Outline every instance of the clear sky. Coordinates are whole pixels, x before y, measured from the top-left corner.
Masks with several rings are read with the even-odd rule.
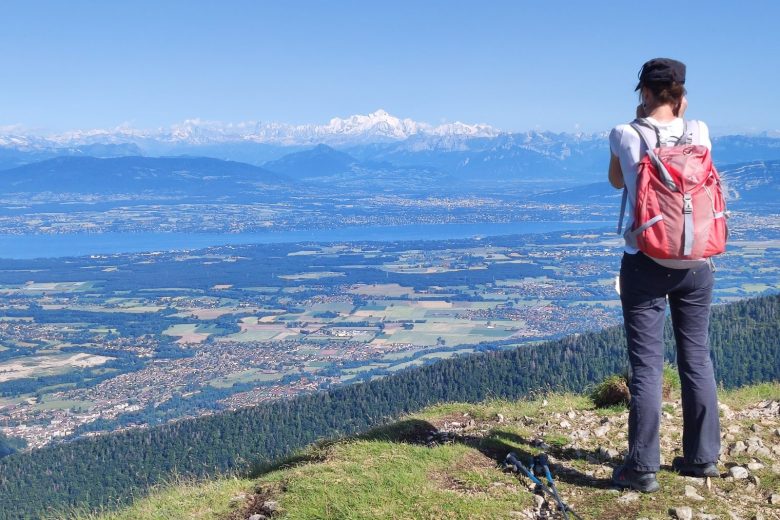
[[[716,133],[780,130],[780,31],[780,1],[694,1],[663,3],[608,1],[460,1],[456,0],[200,1],[73,1],[4,0],[0,5],[0,126],[17,124],[54,131],[114,126],[125,123],[142,129],[168,125],[190,118],[235,122],[249,120],[323,124],[333,117],[384,109],[395,115],[433,123],[459,120],[471,123],[485,122],[506,130],[602,131],[631,117],[637,100],[633,90],[638,69],[645,60],[660,56],[674,57],[688,63],[689,116],[704,119]]]

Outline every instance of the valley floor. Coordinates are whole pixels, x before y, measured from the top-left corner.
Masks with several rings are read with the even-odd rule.
[[[234,520],[297,519],[532,519],[561,518],[551,501],[534,494],[534,487],[527,479],[502,469],[501,462],[510,450],[527,460],[542,449],[550,456],[554,476],[563,499],[584,519],[681,518],[780,519],[780,382],[720,392],[723,450],[720,462],[721,478],[707,480],[679,476],[670,469],[672,458],[681,454],[681,407],[675,390],[664,404],[661,437],[662,452],[661,491],[650,495],[614,490],[608,482],[613,468],[626,451],[627,411],[623,406],[597,410],[589,398],[575,395],[549,395],[526,401],[492,401],[479,404],[441,404],[364,435],[310,447],[276,467],[258,470],[255,475],[200,482],[179,481],[162,487],[124,510],[94,514],[69,513],[63,517],[83,520],[186,519]]]

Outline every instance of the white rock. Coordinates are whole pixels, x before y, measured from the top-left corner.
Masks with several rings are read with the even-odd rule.
[[[758,447],[753,453],[756,457],[761,458],[771,458],[771,453],[769,449],[765,447]]]
[[[633,502],[637,500],[639,500],[640,496],[639,493],[635,492],[632,491],[625,494],[618,498],[618,502],[623,503],[628,503]]]
[[[275,512],[279,509],[279,505],[277,501],[269,500],[270,501],[265,501],[262,506],[262,509],[267,512],[271,513]]]
[[[593,433],[596,437],[604,437],[609,432],[610,428],[608,424],[599,427],[594,430]]]
[[[747,466],[748,470],[752,471],[756,471],[760,470],[764,468],[764,465],[760,463],[756,462],[752,462],[747,464]]]
[[[686,506],[680,506],[682,507],[677,507],[670,510],[669,513],[679,520],[692,520],[693,516],[693,512],[691,508]]]
[[[503,423],[505,420],[504,416],[502,414],[498,413],[496,416],[496,419],[498,423]]]
[[[780,505],[780,494],[774,493],[769,498],[769,503],[773,505]]]
[[[569,421],[565,420],[564,420],[560,422],[560,427],[563,428],[567,429],[571,428],[571,424]]]
[[[731,477],[732,477],[736,480],[744,479],[748,478],[749,474],[748,470],[746,468],[739,466],[734,466],[729,469],[729,473]]]
[[[704,499],[703,497],[698,494],[697,490],[693,486],[687,485],[685,487],[685,497],[698,501],[703,501]]]
[[[747,449],[747,447],[743,441],[738,441],[732,445],[729,450],[729,454],[732,456],[738,455],[745,452]]]
[[[616,449],[600,446],[597,450],[596,454],[599,459],[604,460],[611,460],[619,458],[619,453]]]

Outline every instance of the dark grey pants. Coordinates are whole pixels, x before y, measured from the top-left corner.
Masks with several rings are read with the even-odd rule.
[[[691,269],[672,269],[661,266],[640,252],[636,254],[624,254],[621,264],[620,277],[621,299],[632,374],[630,384],[631,398],[628,431],[629,451],[626,458],[627,466],[639,471],[657,471],[660,466],[659,432],[662,400],[663,342],[662,337],[667,298],[669,303],[677,348],[677,361],[681,382],[683,418],[683,453],[686,462],[695,464],[717,462],[720,450],[720,431],[717,395],[708,337],[710,308],[714,278],[709,266]]]

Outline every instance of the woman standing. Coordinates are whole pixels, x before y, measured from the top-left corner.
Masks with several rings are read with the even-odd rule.
[[[628,232],[620,270],[620,291],[631,371],[628,434],[629,449],[623,465],[615,468],[612,481],[618,486],[648,492],[659,490],[656,474],[660,467],[659,433],[662,397],[662,377],[664,358],[663,328],[668,300],[677,348],[677,361],[681,382],[683,418],[683,457],[674,458],[673,467],[681,473],[694,476],[718,476],[717,462],[720,451],[720,430],[716,387],[708,340],[708,327],[713,284],[713,272],[707,259],[685,260],[653,258],[642,253]],[[637,121],[655,137],[657,147],[672,146],[685,142],[711,147],[708,128],[702,121],[684,121],[683,116],[687,105],[685,86],[686,66],[679,61],[661,58],[650,60],[642,66],[636,90],[640,92],[640,104],[637,110]],[[620,124],[609,135],[611,154],[609,181],[616,188],[626,190],[628,211],[627,229],[631,231],[636,200],[638,167],[648,148],[636,125]]]

